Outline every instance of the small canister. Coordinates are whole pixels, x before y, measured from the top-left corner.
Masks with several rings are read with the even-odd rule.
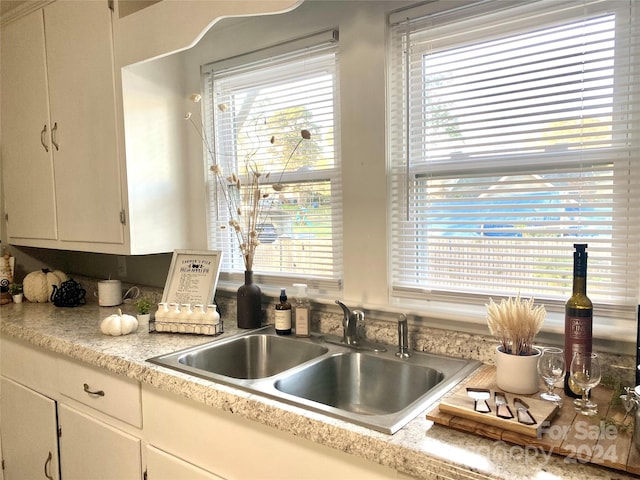
[[[122,304],[122,285],[120,280],[103,280],[98,282],[98,297],[99,305],[103,307],[110,306],[116,306]]]

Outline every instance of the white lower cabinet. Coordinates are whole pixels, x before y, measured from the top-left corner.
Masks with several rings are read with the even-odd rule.
[[[174,456],[156,448],[148,444],[145,449],[146,459],[146,480],[221,480],[222,478]]]
[[[116,480],[141,478],[142,474],[141,451],[141,440],[130,435],[64,404],[60,404],[58,409],[60,434],[60,455],[61,475],[63,480]]]
[[[0,435],[4,465],[4,480],[198,480],[287,479],[324,480],[328,478],[373,480],[406,478],[393,469],[280,431],[257,422],[199,403],[88,365],[58,356],[20,341],[1,338]]]
[[[143,383],[142,387],[145,440],[155,447],[208,470],[226,479],[286,479],[325,480],[329,478],[358,480],[398,479],[398,473],[394,470],[349,454],[338,451],[217,409],[164,392]]]
[[[44,479],[59,480],[57,427],[56,418],[56,401],[3,377],[0,386],[2,394],[0,423],[5,480],[25,480]]]
[[[66,359],[19,341],[3,337],[0,341],[1,365],[1,391],[0,429],[5,480],[135,480],[143,478],[141,442],[142,434],[141,426],[140,383]]]

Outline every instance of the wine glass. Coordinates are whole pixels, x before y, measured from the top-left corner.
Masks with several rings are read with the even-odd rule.
[[[549,347],[544,349],[538,360],[537,368],[540,375],[544,381],[547,387],[547,391],[540,394],[541,399],[558,403],[563,399],[557,394],[553,392],[555,384],[563,378],[566,372],[564,353],[562,349],[553,347]]]
[[[588,398],[590,390],[601,382],[601,369],[598,354],[589,352],[575,352],[572,361],[570,368],[570,374],[572,379],[578,386],[582,388],[582,398],[574,401],[577,411],[583,415],[592,416],[597,415],[597,404]]]

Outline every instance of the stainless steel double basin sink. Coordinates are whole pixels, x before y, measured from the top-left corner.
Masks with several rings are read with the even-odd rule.
[[[149,359],[151,363],[259,394],[389,434],[394,433],[440,398],[446,392],[480,365],[477,361],[413,352],[409,358],[396,358],[391,347],[385,352],[371,353],[351,350],[348,346],[335,345],[335,338],[330,344],[320,335],[305,339],[278,336],[270,326],[228,338]]]

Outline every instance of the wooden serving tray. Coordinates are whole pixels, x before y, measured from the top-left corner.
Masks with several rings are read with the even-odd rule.
[[[457,386],[426,414],[427,419],[441,425],[488,438],[507,442],[529,448],[536,448],[566,457],[568,462],[590,463],[640,475],[640,451],[633,445],[631,427],[624,430],[604,422],[604,418],[616,421],[620,425],[632,426],[634,414],[627,415],[621,403],[612,403],[613,391],[603,386],[599,386],[592,390],[592,397],[598,404],[598,416],[586,417],[576,413],[572,403],[573,399],[566,397],[559,387],[555,391],[563,397],[563,406],[549,419],[550,424],[543,426],[535,436],[506,427],[502,424],[487,424],[488,416],[495,417],[493,398],[487,401],[494,412],[487,414],[479,414],[475,412],[476,416],[470,416],[466,410],[473,409],[473,401],[470,397],[463,410],[460,405],[461,397],[467,397],[466,388],[470,387],[491,389],[492,393],[497,389],[494,366],[484,365]],[[532,409],[538,394],[522,396]],[[507,394],[510,406],[515,416],[511,393]],[[541,423],[534,410],[534,418]]]
[[[491,390],[491,398],[486,401],[492,411],[484,414],[474,411],[474,400],[467,395],[466,388],[458,390],[439,404],[439,410],[452,415],[469,419],[476,422],[493,426],[531,437],[539,437],[545,427],[550,426],[550,421],[560,408],[551,402],[535,399],[522,395],[504,394],[514,418],[508,419],[501,418],[496,415],[497,408],[494,401],[494,394],[495,390]],[[528,425],[518,422],[516,409],[512,400],[517,397],[523,398],[529,407],[529,412],[537,423],[533,425]]]

